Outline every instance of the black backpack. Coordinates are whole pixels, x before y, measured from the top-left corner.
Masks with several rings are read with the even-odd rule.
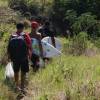
[[[11,60],[14,61],[21,61],[27,58],[28,54],[28,49],[27,45],[25,41],[25,35],[21,36],[11,36],[11,38],[8,45],[8,52]]]

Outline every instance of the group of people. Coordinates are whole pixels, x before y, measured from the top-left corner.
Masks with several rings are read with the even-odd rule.
[[[26,93],[26,80],[27,74],[29,71],[29,61],[31,60],[34,73],[35,72],[37,72],[39,68],[40,67],[39,62],[40,57],[44,59],[44,62],[46,58],[43,57],[43,49],[41,41],[41,39],[47,36],[50,36],[52,40],[53,46],[55,46],[54,35],[53,31],[51,30],[50,29],[50,25],[49,21],[44,21],[46,22],[42,25],[37,21],[36,20],[32,20],[31,23],[31,32],[29,33],[24,32],[24,24],[22,23],[18,23],[16,26],[17,31],[14,33],[12,33],[9,39],[7,51],[8,51],[8,57],[11,61],[13,65],[14,74],[15,86],[15,90],[17,91],[21,91],[22,93]],[[33,38],[37,40],[38,42],[39,50],[40,50],[39,54],[37,54],[37,50],[35,46],[34,45],[33,43],[32,45],[32,40]],[[21,70],[21,82],[19,82],[19,73]]]

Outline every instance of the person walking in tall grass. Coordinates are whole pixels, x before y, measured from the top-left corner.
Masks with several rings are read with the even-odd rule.
[[[8,51],[7,49],[9,58],[12,62],[13,64],[14,75],[15,83],[15,87],[17,91],[22,91],[24,94],[25,92],[26,87],[25,89],[26,74],[29,72],[29,60],[27,59],[31,58],[31,41],[30,36],[26,33],[24,31],[24,24],[22,23],[18,23],[16,26],[17,31],[15,33],[11,34],[8,45]],[[21,84],[19,84],[19,73],[21,70]]]

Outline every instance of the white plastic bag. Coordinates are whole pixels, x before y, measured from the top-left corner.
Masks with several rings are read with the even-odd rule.
[[[44,62],[42,58],[41,59],[40,57],[39,62],[40,67],[45,67],[45,66]]]
[[[14,77],[14,73],[13,69],[12,64],[10,61],[6,66],[5,75],[5,77],[9,78],[13,78]]]

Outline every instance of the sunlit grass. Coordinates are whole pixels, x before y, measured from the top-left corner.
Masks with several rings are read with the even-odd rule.
[[[6,0],[0,0],[0,7],[7,7],[8,5],[8,1]]]
[[[99,94],[99,90],[97,87],[100,80],[100,55],[96,55],[92,57],[80,56],[73,56],[65,54],[65,52],[63,52],[67,49],[63,46],[66,44],[68,44],[69,40],[64,38],[58,38],[61,40],[63,47],[62,55],[59,57],[53,58],[51,62],[47,65],[46,64],[46,68],[41,70],[38,73],[34,74],[31,69],[30,71],[29,86],[29,91],[30,95],[28,97],[29,99],[27,100],[46,100],[47,97],[48,99],[49,100],[60,100],[56,98],[58,94],[59,96],[59,92],[64,92],[66,97],[69,97],[70,99],[71,100],[99,100],[99,98],[97,94]],[[0,100],[10,100],[11,98],[15,98],[16,96],[9,88],[5,83],[4,85],[5,75],[4,77],[5,70],[5,66],[1,66],[0,69],[0,89],[2,90],[2,94],[0,94]],[[5,33],[4,40],[7,38],[7,35]]]
[[[80,95],[81,95],[79,98],[86,98],[83,100],[88,100],[86,99],[88,96],[89,100],[93,100],[90,98],[95,95],[89,93],[87,96],[83,96],[85,95],[81,92],[87,92],[84,90],[82,90],[82,86],[84,88],[86,84],[88,90],[89,90],[88,92],[94,91],[92,89],[95,84],[95,82],[100,80],[100,62],[99,63],[100,58],[99,56],[97,57],[90,58],[83,56],[78,57],[68,56],[68,57],[63,55],[61,58],[56,59],[55,58],[53,62],[46,67],[46,69],[41,71],[34,76],[34,74],[31,82],[30,88],[35,87],[37,87],[39,89],[37,94],[39,94],[35,96],[37,97],[47,95],[47,98],[48,96],[49,100],[52,100],[52,97],[60,91],[64,91],[65,93],[69,91],[70,91],[70,96],[71,100],[76,100],[72,98],[78,98],[77,95],[79,94],[76,92],[80,91]],[[81,99],[77,99],[79,100]]]
[[[46,64],[46,68],[39,71],[38,73],[34,74],[33,73],[31,69],[30,74],[30,78],[29,83],[30,81],[29,88],[29,92],[31,95],[27,98],[31,98],[28,100],[46,100],[47,97],[50,100],[58,100],[56,97],[57,93],[58,95],[60,91],[65,93],[65,96],[70,97],[70,100],[93,100],[96,98],[99,100],[97,94],[99,93],[99,89],[95,90],[97,86],[97,84],[100,80],[100,57],[99,55],[91,57],[81,56],[77,56],[65,55],[64,53],[60,56],[62,57],[59,57],[52,59],[52,63],[51,61],[47,66]],[[13,93],[13,91],[8,91],[9,89],[4,83],[3,85],[4,77],[4,69],[5,68],[1,67],[0,72],[0,87],[3,91],[3,95],[1,97],[3,98],[5,92],[8,92],[8,94],[5,94],[7,99],[7,96],[9,98],[9,96],[13,98],[15,97]],[[65,44],[67,40],[63,38],[60,38],[62,42],[62,44]],[[52,99],[55,98],[57,99]],[[95,92],[96,91],[98,92]],[[9,100],[11,99],[8,99]]]

